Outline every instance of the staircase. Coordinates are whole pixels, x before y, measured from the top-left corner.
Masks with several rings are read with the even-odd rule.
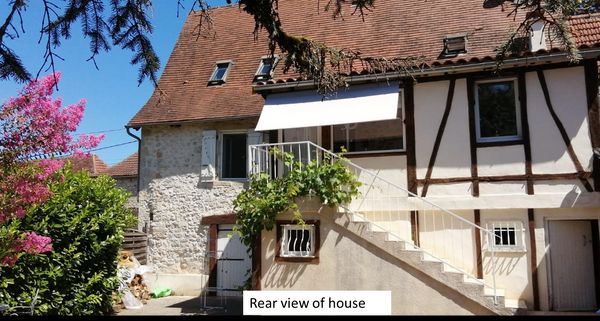
[[[349,231],[450,288],[495,314],[502,315],[514,315],[517,311],[518,306],[507,307],[504,292],[496,287],[494,249],[488,245],[485,249],[491,256],[491,275],[487,275],[485,280],[476,278],[473,272],[473,267],[465,263],[472,259],[474,239],[480,234],[487,245],[495,236],[492,232],[474,224],[460,215],[442,208],[369,170],[363,168],[326,150],[311,142],[303,142],[251,145],[249,149],[250,173],[267,173],[273,177],[285,176],[286,170],[285,165],[270,151],[274,148],[292,154],[296,160],[303,163],[314,162],[327,162],[343,160],[362,184],[359,196],[349,204],[339,208],[335,222]],[[422,223],[417,234],[419,239],[418,243],[412,240],[410,228],[410,213],[419,213]]]

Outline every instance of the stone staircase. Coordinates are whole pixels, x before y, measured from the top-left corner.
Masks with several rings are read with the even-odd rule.
[[[345,228],[366,241],[390,254],[437,281],[456,291],[464,296],[480,305],[494,314],[501,315],[514,315],[520,310],[515,307],[506,307],[504,293],[500,288],[496,290],[497,303],[494,302],[494,290],[483,285],[482,280],[478,280],[452,267],[410,243],[399,239],[392,234],[373,223],[366,220],[360,214],[338,211],[335,218],[335,223]]]

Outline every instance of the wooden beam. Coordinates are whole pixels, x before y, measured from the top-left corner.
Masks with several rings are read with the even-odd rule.
[[[406,144],[407,174],[407,187],[408,191],[414,194],[418,193],[417,177],[416,170],[416,156],[415,145],[416,141],[415,132],[414,103],[414,84],[410,80],[404,83],[405,115],[404,123],[406,130]],[[411,211],[411,234],[413,242],[418,245],[419,243],[418,216],[418,211]]]
[[[235,214],[231,213],[230,214],[212,215],[203,216],[201,220],[201,224],[203,225],[222,224],[235,224],[236,220],[236,218]]]
[[[261,243],[262,240],[261,233],[259,233],[252,242],[251,249],[252,256],[251,261],[252,266],[251,273],[251,286],[252,290],[261,290],[261,275],[262,271],[261,270],[262,266],[261,262],[262,258]]]
[[[527,194],[532,195],[534,194],[534,183],[532,177],[532,159],[530,137],[530,133],[528,119],[527,94],[526,89],[526,84],[525,73],[521,72],[518,76],[518,86],[519,98],[521,114],[522,132],[524,153],[525,159],[525,171],[527,178]]]
[[[588,108],[588,116],[589,130],[592,148],[594,150],[600,147],[600,111],[598,96],[598,66],[596,60],[587,60],[584,64],[586,89]],[[596,157],[594,152],[593,166],[594,190],[596,191],[600,191],[600,159]]]
[[[324,149],[329,150],[331,150],[331,136],[332,126],[322,126],[321,129],[321,145]]]
[[[542,88],[547,107],[557,127],[566,146],[568,155],[569,155],[575,167],[578,172],[584,172],[583,168],[577,157],[565,128],[562,123],[555,111],[552,105],[550,97],[543,70],[537,71],[540,84]],[[579,178],[588,192],[594,191],[593,190],[587,179]]]
[[[600,307],[600,241],[599,224],[599,220],[591,220],[592,236],[593,257],[594,265],[594,276],[596,299],[596,306]]]
[[[533,298],[534,310],[539,310],[540,308],[539,290],[538,279],[537,257],[535,235],[535,228],[534,209],[528,209],[528,222],[530,243],[531,261],[531,279],[533,294]]]
[[[515,181],[526,181],[530,180],[534,182],[536,181],[559,180],[586,179],[592,175],[592,172],[583,172],[581,173],[565,173],[543,174],[534,174],[528,175],[524,174],[512,175],[486,176],[479,176],[477,180],[481,182],[492,182]],[[428,184],[442,184],[466,182],[471,182],[475,180],[473,177],[452,177],[450,178],[434,178],[427,181]],[[420,185],[424,185],[426,180],[418,178],[417,183]]]
[[[475,117],[475,112],[474,83],[473,79],[469,77],[467,80],[468,111],[469,123],[470,154],[471,168],[472,196],[477,197],[479,196],[479,182],[478,178],[477,157],[477,144],[476,140]]]
[[[476,249],[477,279],[484,279],[483,270],[482,247],[481,240],[481,233],[479,229],[475,228],[475,245]],[[474,213],[474,221],[477,226],[481,226],[480,210],[475,208]]]
[[[209,275],[208,286],[212,288],[216,288],[217,284],[217,251],[218,229],[218,224],[211,224],[209,228]],[[206,293],[210,296],[216,295],[216,291]]]
[[[407,174],[407,187],[410,192],[417,194],[417,187],[416,160],[415,141],[416,143],[415,132],[414,103],[414,86],[411,81],[406,82],[404,87],[405,107],[405,118],[406,136]]]
[[[429,184],[427,182],[430,177],[431,179],[432,172],[440,145],[451,109],[455,87],[456,79],[450,79],[445,109],[442,119],[438,128],[437,134],[435,139],[433,148],[428,165],[427,171],[425,177],[425,183],[422,190],[421,194],[422,198],[426,196]]]
[[[411,227],[411,236],[413,241],[415,245],[420,246],[419,229],[419,218],[418,211],[410,211]]]

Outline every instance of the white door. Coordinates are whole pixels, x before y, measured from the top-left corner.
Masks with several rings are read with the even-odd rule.
[[[553,310],[558,311],[590,311],[596,309],[596,297],[595,288],[593,246],[591,225],[590,221],[578,220],[580,221],[549,221],[549,235],[551,267],[552,296]]]
[[[217,253],[217,295],[222,296],[238,296],[242,294],[240,288],[250,276],[251,260],[247,251],[248,247],[243,244],[238,235],[232,233],[233,224],[222,224],[218,226]]]

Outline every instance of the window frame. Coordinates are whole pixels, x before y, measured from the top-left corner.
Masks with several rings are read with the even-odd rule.
[[[224,170],[223,169],[223,163],[225,159],[224,156],[224,150],[223,143],[224,145],[224,140],[223,136],[228,135],[240,135],[244,134],[246,137],[246,157],[248,157],[247,153],[248,139],[248,134],[247,130],[220,130],[217,132],[218,142],[217,158],[218,166],[218,171],[217,176],[219,180],[224,181],[248,181],[247,163],[247,159],[244,163],[245,173],[246,176],[242,178],[229,178],[223,177]]]
[[[506,78],[478,80],[473,82],[474,115],[475,123],[476,143],[485,143],[508,142],[514,142],[516,143],[522,141],[523,137],[523,131],[521,109],[521,104],[519,94],[519,81],[518,77],[504,77]],[[508,81],[513,82],[513,88],[514,92],[517,135],[490,137],[481,137],[481,129],[480,110],[478,84],[482,84],[497,83],[502,82],[506,82]]]
[[[406,153],[406,125],[404,97],[404,90],[400,89],[398,102],[398,106],[396,110],[401,109],[401,114],[394,119],[384,120],[381,121],[387,121],[396,120],[400,119],[402,124],[402,144],[403,148],[399,149],[374,150],[364,151],[349,151],[343,154],[348,156],[359,155],[379,154],[396,153]],[[348,139],[349,135],[348,128],[350,125],[359,124],[357,123],[353,123],[351,124],[344,124],[330,125],[329,128],[330,133],[329,142],[331,147],[331,151],[334,152],[335,151],[334,140],[334,126],[346,125],[346,145],[348,145]],[[372,122],[378,122],[377,120]],[[363,122],[366,123],[371,123],[369,122]]]
[[[486,222],[486,229],[492,233],[487,236],[488,250],[492,250],[496,252],[526,252],[525,235],[526,231],[525,226],[522,221],[518,220],[494,220]],[[496,240],[495,233],[496,229],[500,229],[500,233],[502,228],[511,229],[509,228],[514,228],[514,236],[515,244],[501,245],[503,244],[495,244]]]
[[[285,255],[282,247],[286,229],[283,227],[290,226],[300,226],[297,221],[284,221],[276,220],[276,251],[275,262],[298,262],[314,264],[319,264],[320,238],[320,220],[305,220],[306,225],[312,226],[313,232],[310,239],[313,241],[313,256],[295,256]]]
[[[208,86],[220,85],[225,83],[228,75],[233,64],[233,61],[229,60],[225,60],[223,61],[217,61],[214,66],[213,71],[210,76],[208,82]],[[219,69],[219,65],[227,65],[225,72],[222,78],[218,79],[213,78],[216,76],[217,72]]]
[[[272,78],[274,73],[274,70],[279,60],[278,56],[264,56],[259,59],[261,60],[260,61],[259,66],[256,71],[253,80],[254,82],[268,80]],[[272,59],[272,61],[271,68],[267,74],[259,74],[259,73],[262,69],[264,65],[264,61],[268,59]]]
[[[466,54],[468,52],[467,47],[468,42],[467,35],[467,34],[462,33],[464,34],[458,34],[446,35],[443,40],[444,44],[443,55],[445,57],[455,57],[462,54]],[[454,51],[449,51],[448,48],[448,42],[452,39],[459,39],[457,38],[462,38],[464,42],[464,47],[462,50]]]

